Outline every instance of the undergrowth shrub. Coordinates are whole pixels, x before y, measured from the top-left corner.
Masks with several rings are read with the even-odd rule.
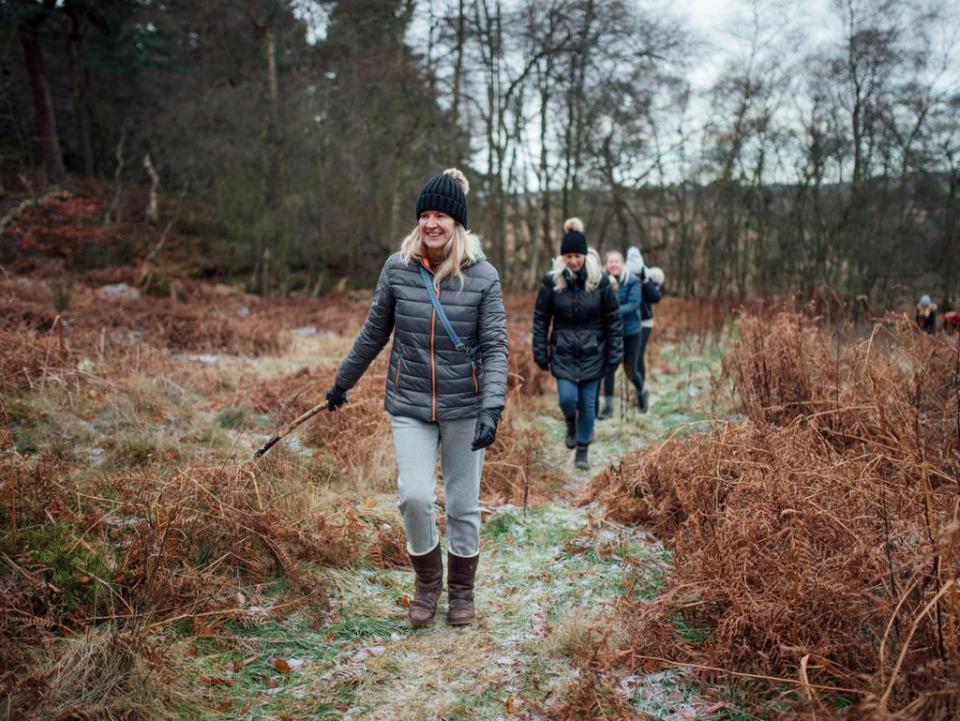
[[[943,339],[920,334],[908,322],[894,318],[877,325],[868,341],[841,346],[811,320],[782,314],[770,322],[748,316],[742,320],[740,337],[723,363],[742,420],[628,455],[595,478],[583,500],[600,500],[611,519],[652,527],[674,552],[674,566],[664,593],[652,603],[624,602],[616,622],[631,629],[629,646],[603,648],[595,655],[602,667],[636,667],[655,658],[777,678],[797,691],[785,715],[945,721],[960,716],[960,591],[956,588],[960,569],[960,404],[960,352]]]

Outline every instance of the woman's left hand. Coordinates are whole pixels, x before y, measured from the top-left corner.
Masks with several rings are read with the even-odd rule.
[[[475,451],[486,448],[494,443],[496,436],[496,431],[500,418],[500,412],[494,409],[482,409],[477,419],[474,438],[471,446],[471,450]]]

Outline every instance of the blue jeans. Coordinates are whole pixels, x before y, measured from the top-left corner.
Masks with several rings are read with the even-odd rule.
[[[577,444],[585,446],[591,443],[595,419],[596,407],[596,396],[600,379],[586,380],[578,382],[562,378],[556,378],[559,398],[559,404],[565,418],[577,417]]]

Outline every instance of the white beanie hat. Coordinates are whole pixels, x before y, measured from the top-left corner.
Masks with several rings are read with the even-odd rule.
[[[635,247],[630,247],[627,251],[626,260],[626,264],[630,272],[635,275],[640,276],[642,273],[645,267],[644,261],[639,249]]]
[[[658,285],[662,285],[665,279],[665,275],[662,269],[658,267],[653,267],[648,269],[648,276],[651,281]]]

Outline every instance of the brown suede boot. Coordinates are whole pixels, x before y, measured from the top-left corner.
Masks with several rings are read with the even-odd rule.
[[[408,615],[411,625],[415,628],[422,628],[432,624],[436,613],[437,604],[443,588],[443,568],[441,548],[439,542],[435,548],[426,554],[418,555],[408,554],[415,571],[415,593],[408,610]]]
[[[476,619],[474,601],[474,595],[475,575],[479,560],[479,554],[468,558],[460,557],[448,552],[448,573],[447,580],[448,600],[447,623],[455,626],[472,624]]]

